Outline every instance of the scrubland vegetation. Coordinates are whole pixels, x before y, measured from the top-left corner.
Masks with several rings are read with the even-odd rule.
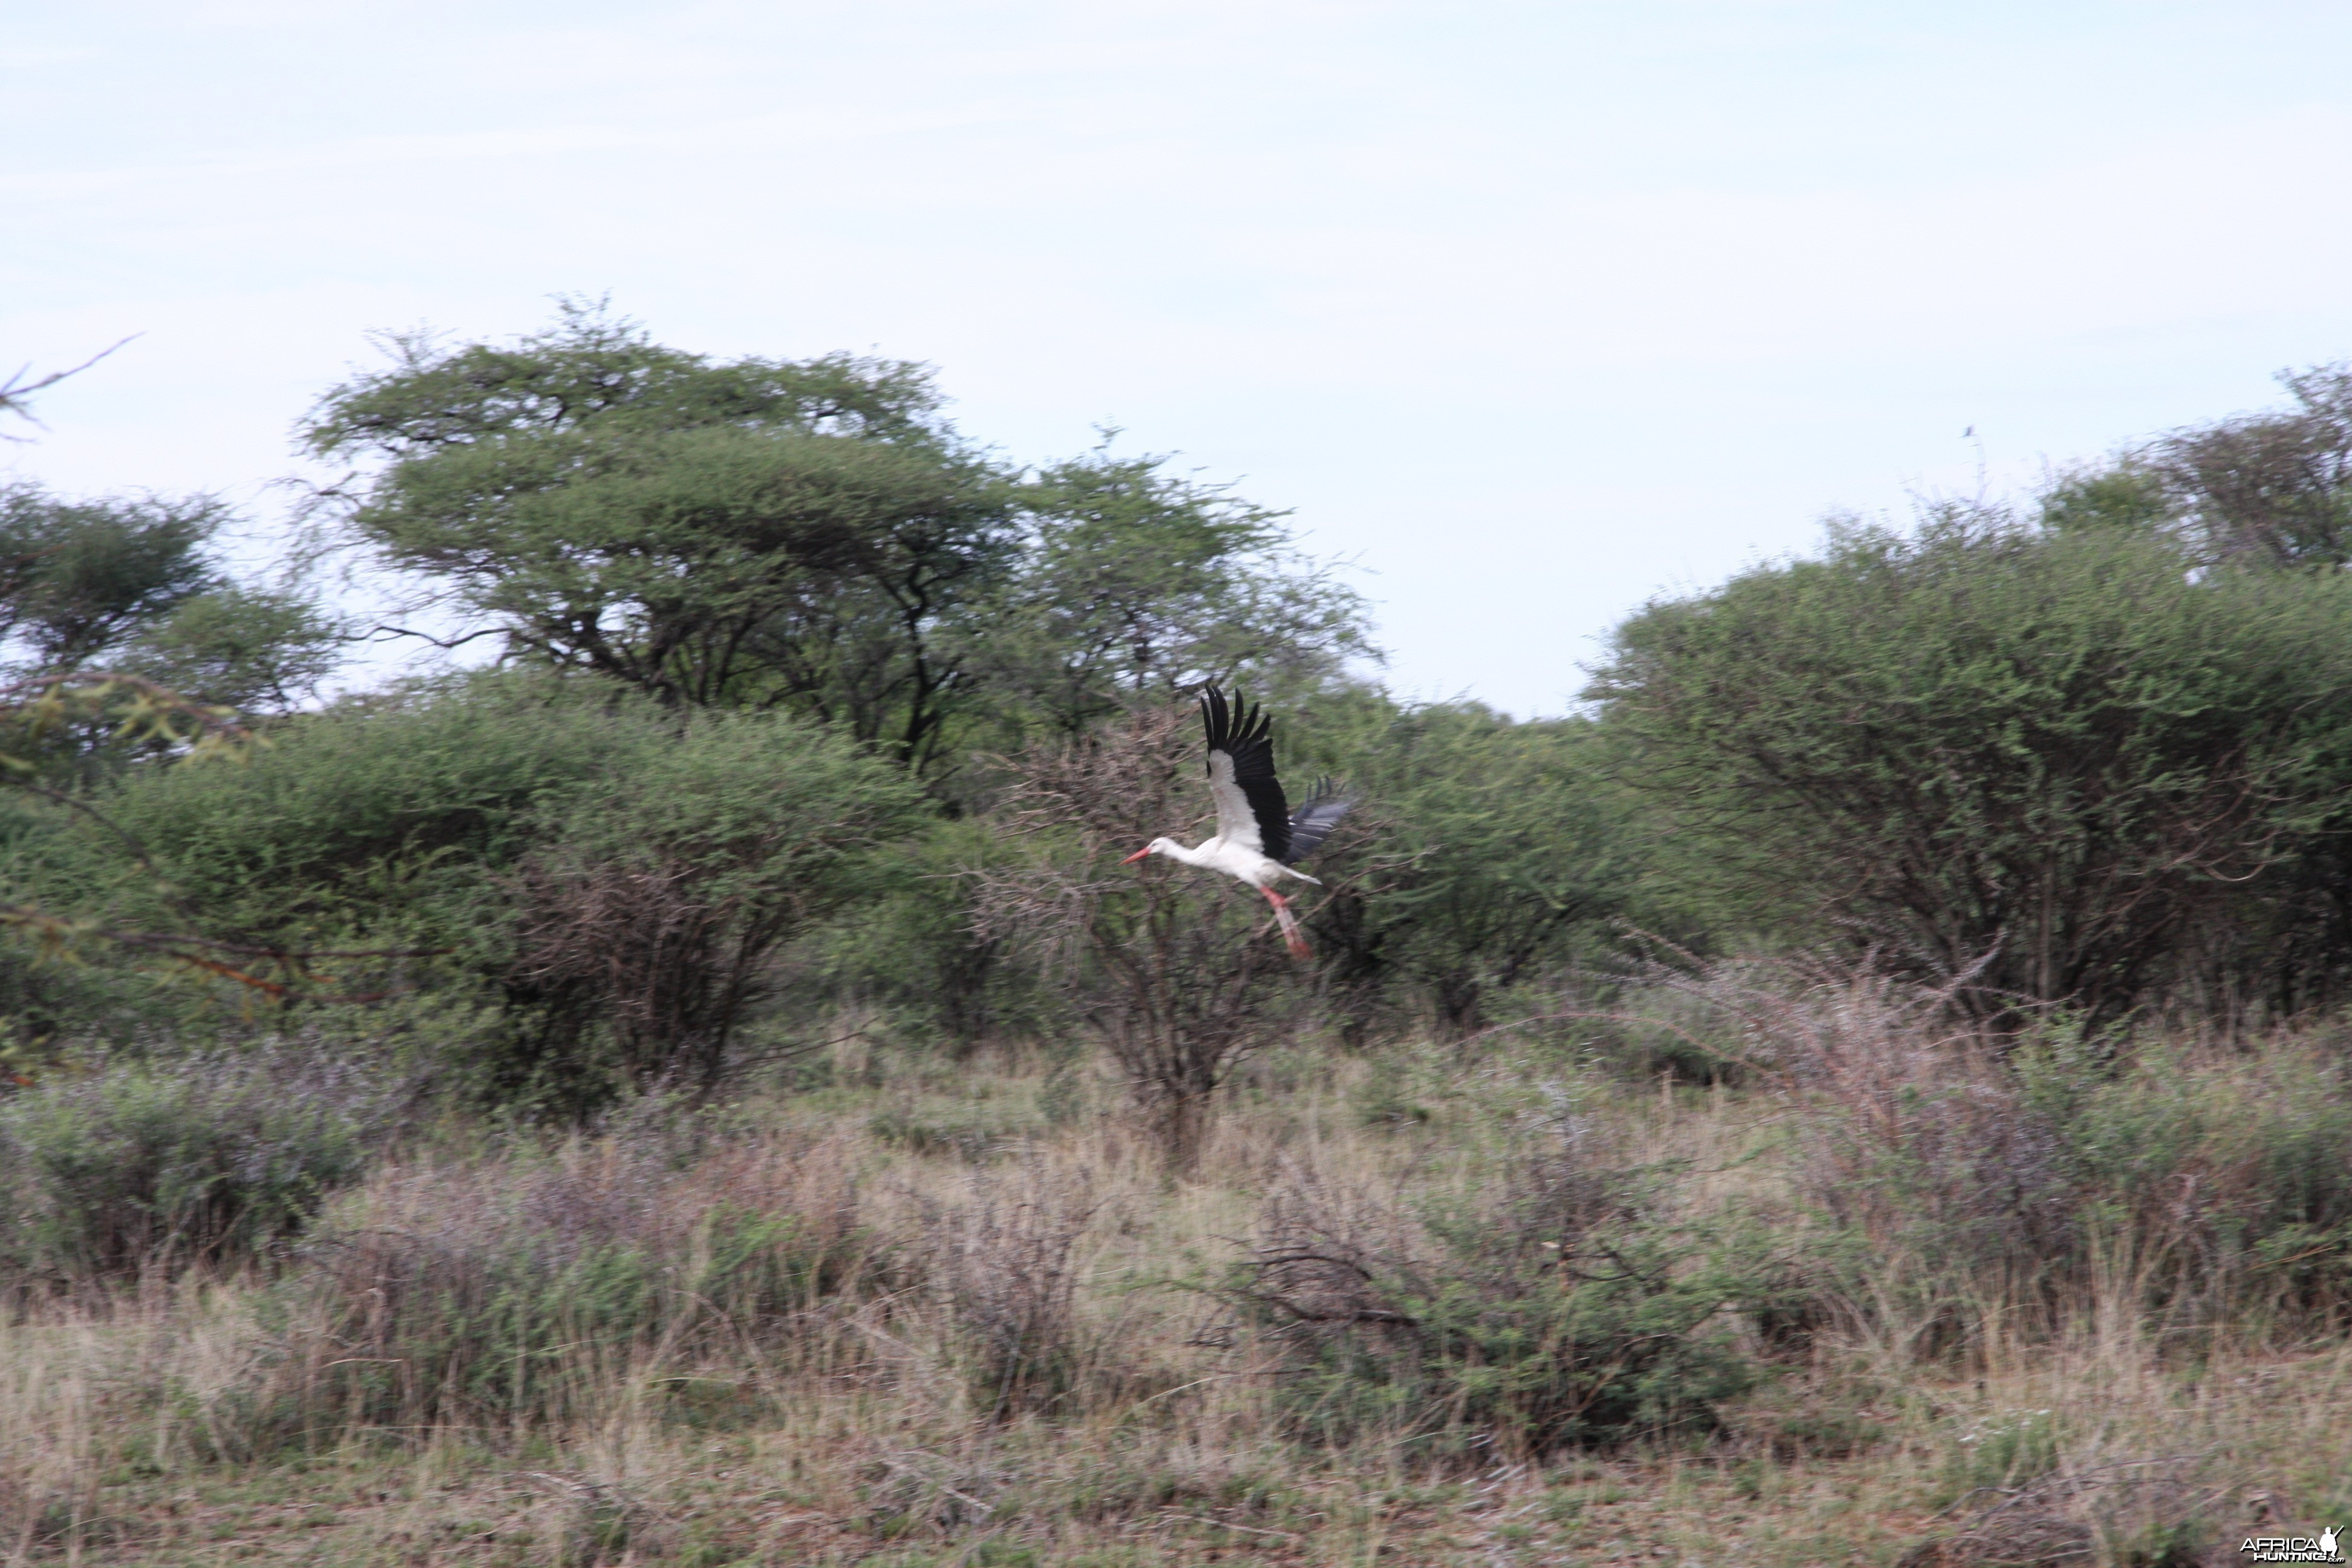
[[[710,363],[582,309],[507,347],[407,339],[312,410],[303,438],[354,472],[312,498],[307,549],[365,563],[396,626],[496,646],[497,664],[318,698],[364,629],[219,564],[215,502],[7,492],[0,1068],[0,1563],[436,1564],[1586,1563],[2178,1565],[2236,1561],[2241,1539],[2352,1525],[2352,373],[2289,377],[2290,407],[2155,437],[2012,503],[1932,501],[1902,525],[1835,521],[1820,552],[1633,615],[1577,717],[1517,723],[1470,703],[1401,706],[1380,690],[1358,599],[1267,511],[1117,447],[1024,468],[959,438],[919,367],[856,360]],[[1314,868],[1311,963],[1292,963],[1245,892],[1128,852],[1208,814],[1187,693],[1212,679],[1268,698],[1287,775],[1339,774],[1361,801]]]

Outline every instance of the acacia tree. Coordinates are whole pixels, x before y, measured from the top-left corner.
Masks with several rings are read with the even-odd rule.
[[[1164,458],[1095,454],[1029,473],[975,450],[939,416],[939,396],[922,366],[853,357],[718,362],[655,344],[640,328],[573,302],[552,329],[508,346],[388,337],[394,363],[329,392],[304,429],[314,453],[372,462],[368,475],[330,493],[356,537],[385,562],[439,584],[470,623],[538,661],[608,675],[678,707],[782,707],[821,719],[938,782],[982,735],[1009,748],[1040,727],[1056,735],[1212,677],[1311,687],[1370,651],[1359,597],[1291,547],[1280,515],[1168,472]]]
[[[212,498],[62,500],[30,483],[0,484],[0,786],[108,835],[146,873],[154,869],[146,847],[92,805],[90,790],[129,761],[188,760],[242,754],[251,736],[232,710],[257,708],[273,696],[284,707],[327,671],[338,630],[310,605],[292,595],[250,592],[231,583],[205,550],[228,513]],[[196,930],[163,888],[173,919],[149,929],[131,929],[26,894],[13,884],[0,901],[0,928],[30,939],[39,958],[89,941],[282,993],[285,986],[247,971],[288,957]],[[0,1084],[26,1084],[43,1057],[50,1015],[30,965],[18,952],[0,957],[0,987],[18,1037],[0,1038]],[[0,384],[0,425],[11,418],[36,425],[30,399],[122,347],[121,342],[76,367],[37,376],[23,369]],[[39,816],[10,825],[20,844]],[[0,440],[26,438],[1,427]]]
[[[1362,597],[1337,580],[1330,565],[1306,557],[1292,544],[1283,513],[1250,504],[1227,489],[1171,472],[1165,456],[1118,457],[1106,443],[1083,458],[1039,468],[1021,485],[1019,545],[971,631],[971,666],[1013,729],[1035,727],[1066,738],[1124,711],[1165,704],[1202,685],[1247,681],[1254,689],[1311,691],[1340,676],[1348,659],[1377,658],[1365,634]]]
[[[214,542],[232,513],[214,498],[117,497],[72,501],[23,483],[0,487],[0,667],[20,681],[79,678],[86,686],[91,671],[110,670],[170,688],[193,702],[263,714],[283,711],[299,702],[331,668],[341,653],[341,629],[314,605],[296,595],[252,589],[234,583],[214,554]],[[102,731],[52,733],[52,748],[79,738],[66,752],[79,756]]]
[[[61,672],[89,666],[190,600],[221,585],[221,575],[204,550],[224,519],[225,509],[207,497],[71,502],[49,496],[34,485],[0,487],[0,638],[15,654],[14,663],[28,672]]]
[[[1640,785],[1735,887],[1903,949],[1944,975],[1982,965],[1975,1004],[1997,1015],[2022,1001],[2074,1005],[2095,1020],[2114,1017],[2179,975],[2202,920],[2277,875],[2326,824],[2352,729],[2352,580],[2226,572],[2199,577],[2180,550],[2148,533],[2092,529],[2049,535],[2000,513],[1950,507],[1928,515],[1915,533],[1840,527],[1822,559],[1753,569],[1706,595],[1654,604],[1622,626],[1592,689]]]
[[[822,719],[922,770],[941,759],[960,667],[943,628],[992,578],[1011,541],[1008,477],[961,445],[935,416],[938,399],[920,366],[846,356],[719,363],[653,343],[640,328],[573,302],[553,328],[506,348],[477,343],[450,348],[418,334],[386,339],[394,363],[330,391],[305,426],[305,440],[319,456],[376,458],[380,468],[347,494],[349,526],[385,561],[443,583],[480,628],[554,666],[595,670],[677,706],[785,706]]]
[[[2055,532],[2097,530],[2158,533],[2174,537],[2204,566],[2339,568],[2352,563],[2352,361],[2279,374],[2293,405],[2176,429],[2126,450],[2112,460],[2063,474],[2042,497],[2042,522]]]
[[[2250,415],[2169,433],[2132,456],[2125,471],[2143,474],[2158,487],[2174,523],[2207,561],[2270,565],[2341,567],[2352,563],[2352,363],[2341,363],[2279,375],[2294,402],[2293,408]]]

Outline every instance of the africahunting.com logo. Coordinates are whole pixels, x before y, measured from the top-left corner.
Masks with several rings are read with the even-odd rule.
[[[2338,1530],[2331,1526],[2316,1537],[2285,1536],[2249,1537],[2239,1550],[2250,1561],[2255,1563],[2342,1563],[2346,1561],[2339,1550]]]

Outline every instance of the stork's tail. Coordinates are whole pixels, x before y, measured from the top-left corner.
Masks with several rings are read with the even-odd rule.
[[[1312,956],[1311,950],[1297,919],[1292,912],[1287,900],[1269,892],[1268,896],[1289,952],[1295,959],[1304,960]]]

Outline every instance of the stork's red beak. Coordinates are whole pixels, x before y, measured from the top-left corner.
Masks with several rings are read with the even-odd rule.
[[[1149,857],[1151,851],[1148,847],[1125,858],[1120,864],[1124,865],[1130,864]]]

